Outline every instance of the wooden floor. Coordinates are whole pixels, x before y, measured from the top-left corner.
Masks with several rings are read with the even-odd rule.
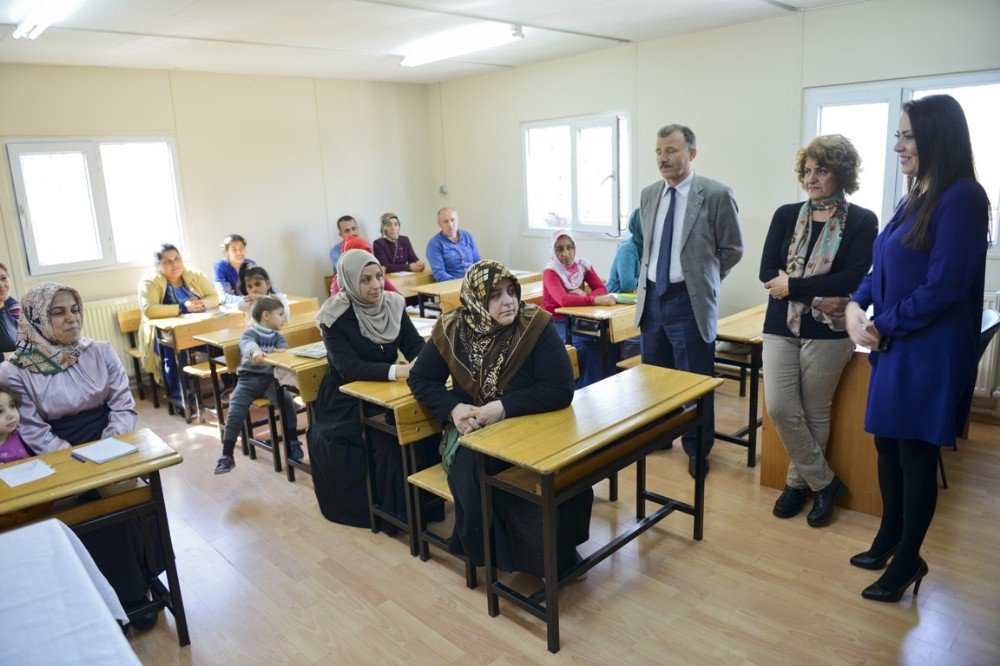
[[[999,664],[1000,655],[1000,427],[975,423],[957,452],[945,451],[951,489],[939,493],[938,510],[922,553],[931,567],[916,603],[909,592],[898,605],[864,601],[859,594],[878,574],[849,566],[849,556],[867,548],[878,524],[875,517],[840,509],[829,528],[811,529],[802,516],[782,521],[770,515],[777,491],[759,487],[757,470],[747,468],[745,450],[719,441],[711,457],[704,541],[692,541],[690,516],[672,515],[560,593],[562,651],[548,654],[543,623],[501,602],[501,617],[489,618],[483,589],[466,590],[459,561],[437,553],[427,563],[411,557],[403,540],[330,523],[319,514],[308,475],[293,484],[271,470],[266,454],[253,462],[237,453],[237,469],[220,477],[211,473],[221,448],[214,423],[186,428],[182,420],[142,403],[139,425],[150,427],[184,455],[186,462],[163,473],[168,511],[193,644],[179,649],[171,615],[164,614],[155,628],[130,639],[144,664],[552,663],[851,664]],[[597,487],[588,553],[634,518],[634,476],[622,478],[620,501],[608,503],[606,482]],[[649,459],[650,488],[684,499],[694,493],[680,446]],[[735,395],[735,382],[726,382],[716,403],[720,427],[735,429],[746,406]]]

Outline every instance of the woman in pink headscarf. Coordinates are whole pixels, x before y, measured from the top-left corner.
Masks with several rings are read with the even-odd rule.
[[[576,243],[571,231],[564,229],[556,229],[551,236],[549,263],[543,272],[543,291],[542,308],[551,313],[555,324],[565,337],[566,318],[555,312],[558,307],[601,305],[612,305],[617,302],[608,292],[603,282],[590,262],[576,255]],[[600,366],[600,355],[596,338],[579,335],[574,335],[574,345],[577,349],[581,374],[577,387],[581,388],[602,378],[603,370]]]

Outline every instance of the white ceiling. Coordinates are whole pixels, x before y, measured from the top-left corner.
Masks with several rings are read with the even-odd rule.
[[[0,62],[165,69],[427,83],[448,80],[600,49],[617,45],[864,0],[78,0],[74,9],[35,40],[13,39],[9,33],[35,0],[0,0]],[[524,24],[525,40],[447,61],[408,69],[398,65],[408,43],[484,19]]]

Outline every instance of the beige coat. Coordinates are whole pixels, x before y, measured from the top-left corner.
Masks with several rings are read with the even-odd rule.
[[[138,286],[138,297],[142,318],[139,347],[143,369],[147,372],[153,373],[157,381],[162,383],[160,360],[155,351],[153,342],[156,331],[149,320],[180,316],[180,306],[163,304],[167,283],[166,278],[159,272],[142,277]],[[182,280],[190,291],[202,298],[207,309],[219,307],[220,299],[208,277],[196,270],[186,269],[182,275]]]

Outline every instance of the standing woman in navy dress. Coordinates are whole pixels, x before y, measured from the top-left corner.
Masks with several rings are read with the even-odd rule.
[[[877,571],[890,562],[883,575],[861,593],[865,598],[895,603],[913,582],[915,596],[929,566],[918,554],[934,513],[937,494],[936,466],[939,446],[952,446],[968,418],[977,368],[989,214],[989,200],[976,179],[968,125],[960,105],[949,95],[934,95],[904,104],[894,147],[909,183],[908,192],[874,244],[873,270],[864,280],[846,311],[848,331],[853,342],[869,348],[872,368],[864,429],[875,435],[883,513],[880,527],[870,549],[851,558],[852,565]],[[874,304],[874,317],[869,321],[864,310]]]

